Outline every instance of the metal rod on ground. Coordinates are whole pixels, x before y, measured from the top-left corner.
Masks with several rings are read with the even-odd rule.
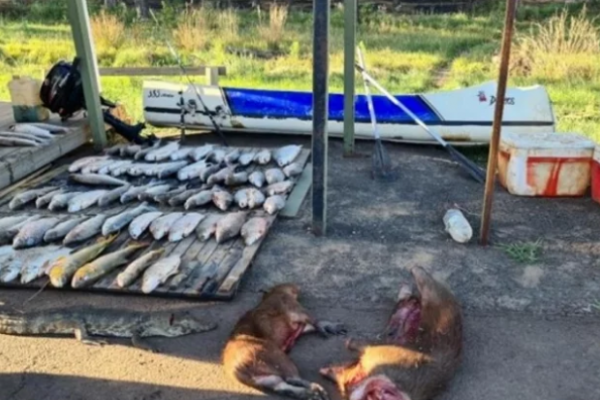
[[[372,84],[382,93],[395,105],[401,109],[407,114],[422,128],[444,148],[477,182],[482,183],[484,182],[484,173],[481,168],[477,166],[474,162],[470,160],[444,140],[441,136],[429,129],[420,119],[384,88],[362,68],[358,65],[355,66],[371,84]]]
[[[312,230],[316,236],[326,235],[327,173],[328,136],[327,132],[328,112],[328,84],[329,62],[328,56],[329,44],[329,26],[330,0],[314,0],[313,5],[314,25],[313,30],[313,126],[312,149],[313,173],[312,198],[312,211],[313,215]]]
[[[350,156],[354,154],[355,148],[355,72],[354,68],[355,58],[356,34],[357,6],[357,0],[344,0],[344,13],[345,17],[344,32],[344,156]]]
[[[488,244],[493,196],[497,163],[498,150],[501,132],[507,82],[514,23],[516,11],[516,0],[506,0],[506,7],[505,20],[499,73],[494,118],[491,138],[490,143],[483,206],[480,230],[480,242],[483,246]]]

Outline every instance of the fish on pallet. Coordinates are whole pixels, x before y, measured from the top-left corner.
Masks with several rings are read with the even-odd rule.
[[[120,154],[121,149],[128,145],[125,144],[117,144],[113,146],[105,149],[104,152],[104,154],[109,155],[116,155]]]
[[[5,147],[14,147],[21,146],[36,147],[40,147],[40,143],[34,140],[28,140],[0,134],[0,146]]]
[[[20,224],[30,218],[30,214],[21,214],[23,215],[10,216],[2,218],[0,218],[0,233],[4,232],[8,230],[14,226]]]
[[[116,186],[120,186],[129,184],[128,182],[111,176],[91,173],[89,174],[74,174],[70,175],[71,179],[77,182],[89,185],[97,185]]]
[[[14,132],[28,134],[47,139],[53,139],[53,136],[48,130],[41,128],[25,123],[19,123],[10,127]]]
[[[110,157],[106,156],[88,156],[79,159],[70,164],[71,165],[67,168],[69,172],[74,173],[79,172],[82,168],[91,163],[106,160]]]
[[[63,241],[63,245],[68,245],[74,243],[83,241],[89,239],[98,234],[101,233],[102,226],[106,219],[107,219],[107,215],[103,214],[99,214],[86,220],[78,225],[69,232],[65,237]]]
[[[187,190],[187,184],[184,184],[167,192],[158,194],[153,197],[152,200],[157,203],[162,204],[166,204],[168,203],[170,199],[183,193]]]
[[[91,174],[95,173],[101,169],[105,166],[109,166],[110,165],[116,161],[116,159],[108,158],[108,159],[101,161],[93,162],[84,166],[79,172],[79,173],[84,174]]]
[[[264,210],[268,213],[272,215],[281,210],[285,207],[286,202],[283,196],[279,195],[275,195],[268,197],[265,201],[263,205]]]
[[[217,243],[222,243],[237,236],[240,232],[242,227],[246,221],[248,213],[247,211],[239,211],[235,212],[232,212],[222,217],[217,223],[215,231],[215,236]]]
[[[247,166],[251,164],[252,163],[257,152],[255,151],[249,150],[251,151],[245,151],[241,153],[238,159],[239,164],[242,166]]]
[[[272,158],[272,154],[270,150],[268,149],[263,149],[256,153],[254,157],[254,161],[260,165],[264,165],[268,164],[271,160]]]
[[[201,241],[205,241],[209,240],[211,236],[213,236],[216,230],[217,225],[218,221],[223,217],[219,214],[208,214],[199,224],[196,229],[196,234],[197,238]]]
[[[211,202],[212,198],[213,190],[206,189],[198,192],[187,199],[184,204],[184,210],[188,210],[192,208],[202,206],[207,204]]]
[[[151,146],[144,148],[139,151],[133,156],[134,160],[140,160],[144,159],[147,154],[159,148],[164,144],[164,140],[158,139],[160,140],[155,141]]]
[[[74,288],[80,288],[88,286],[107,274],[111,272],[118,267],[129,262],[128,257],[141,248],[146,247],[150,244],[147,243],[133,243],[122,249],[104,255],[80,267],[74,274],[71,280],[71,286]]]
[[[49,143],[49,140],[34,135],[15,132],[0,132],[0,136],[8,138],[14,138],[23,140],[32,141],[38,144],[39,145],[44,145]]]
[[[247,190],[247,205],[249,209],[253,209],[259,207],[263,205],[266,199],[263,193],[259,190],[255,188],[250,188],[245,190]]]
[[[68,133],[71,131],[68,127],[55,125],[54,124],[35,122],[30,122],[29,124],[48,131],[51,133]]]
[[[22,268],[24,262],[23,258],[25,258],[23,254],[16,254],[4,262],[4,266],[0,270],[0,281],[4,283],[8,283],[14,281],[19,275]]]
[[[171,206],[179,206],[185,203],[189,198],[198,193],[203,189],[187,189],[181,193],[172,197],[168,200],[168,204]]]
[[[42,188],[29,190],[20,193],[14,196],[9,203],[9,209],[14,210],[20,209],[29,203],[35,200],[40,196],[42,196],[52,191],[55,191],[59,187],[51,186]]]
[[[121,186],[109,191],[99,198],[97,204],[100,207],[105,207],[110,204],[119,200],[123,194],[127,192],[132,186],[132,185],[128,183],[125,185]]]
[[[162,146],[149,152],[145,155],[144,160],[150,162],[156,162],[168,159],[172,153],[178,150],[180,146],[179,142],[171,142],[163,146]]]
[[[181,257],[178,255],[170,255],[157,261],[144,271],[143,275],[141,288],[143,293],[148,294],[155,290],[157,287],[166,282],[166,280],[177,273],[181,264]]]
[[[148,189],[153,185],[149,184],[147,185],[137,186],[133,186],[129,188],[126,192],[121,195],[120,200],[121,204],[126,204],[134,200],[137,200],[139,195]]]
[[[43,276],[44,276],[49,265],[57,259],[61,257],[66,256],[71,253],[71,249],[66,247],[52,246],[47,246],[43,248],[43,253],[22,266],[20,273],[21,277],[20,280],[22,284],[27,284]]]
[[[263,217],[252,217],[246,222],[244,224],[241,229],[241,235],[243,238],[246,246],[250,246],[254,244],[264,237],[267,232],[269,227],[269,223],[267,219]]]
[[[248,196],[247,189],[239,189],[234,195],[234,201],[238,206],[240,208],[246,208],[248,205]]]
[[[213,185],[219,183],[223,183],[229,174],[234,173],[235,169],[235,166],[228,166],[219,170],[218,172],[214,173],[207,178],[206,183],[210,185]]]
[[[54,227],[45,232],[43,239],[47,243],[54,241],[64,239],[65,236],[78,225],[88,218],[86,217],[74,217],[59,223]]]
[[[157,167],[156,175],[158,179],[162,179],[174,174],[178,173],[181,169],[188,165],[188,161],[174,161],[176,162],[164,163]]]
[[[277,165],[282,168],[293,162],[298,156],[302,150],[302,146],[298,145],[287,145],[275,150],[273,153],[273,157]]]
[[[156,185],[149,188],[144,191],[138,195],[138,200],[143,201],[147,201],[152,200],[155,196],[160,194],[165,193],[173,189],[173,185],[169,184],[163,184],[161,185]]]
[[[175,161],[184,160],[189,157],[187,156],[195,149],[192,147],[183,147],[176,151],[175,151],[169,156],[170,160]]]
[[[206,159],[211,155],[213,151],[216,147],[214,145],[210,144],[205,144],[205,145],[195,148],[194,149],[189,155],[190,158],[197,162],[201,160]]]
[[[178,180],[183,181],[192,179],[198,177],[200,173],[208,164],[203,160],[185,166],[177,171],[177,176]]]
[[[232,164],[239,160],[241,153],[239,149],[233,149],[225,154],[224,159],[224,161],[228,164]]]
[[[142,145],[136,144],[131,144],[133,145],[128,145],[122,148],[121,147],[120,153],[121,157],[132,157],[144,148]]]
[[[16,235],[13,240],[13,248],[18,249],[33,247],[43,242],[43,238],[46,232],[57,225],[63,218],[51,217],[47,218],[44,218],[25,224]]]
[[[284,174],[289,178],[299,175],[303,172],[303,166],[296,162],[294,162],[284,167],[283,170]]]
[[[163,248],[152,250],[131,262],[124,270],[117,275],[116,280],[117,287],[123,288],[130,285],[149,267],[162,257],[165,251]]]
[[[115,240],[116,236],[106,238],[102,238],[98,241],[73,253],[55,260],[49,268],[48,274],[51,285],[55,287],[63,287],[70,281],[72,277],[79,268],[97,257]]]
[[[207,164],[204,168],[200,170],[198,176],[202,182],[207,182],[210,176],[214,174],[220,170],[221,166],[218,164]]]
[[[248,182],[248,176],[247,172],[243,171],[236,173],[231,173],[227,175],[224,181],[225,185],[230,186],[234,186],[241,185],[247,182]]]
[[[175,221],[169,230],[168,238],[169,242],[178,242],[189,236],[195,230],[198,225],[206,216],[205,214],[192,212],[184,214],[184,216]]]
[[[286,177],[284,173],[281,169],[277,168],[270,168],[265,171],[265,178],[268,185],[275,184],[273,183],[283,182],[286,178]]]
[[[214,205],[221,210],[225,211],[229,208],[233,201],[233,196],[229,192],[222,190],[217,190],[212,192],[212,200]]]
[[[15,224],[11,226],[7,226],[7,227],[0,231],[0,244],[4,244],[11,243],[11,247],[14,236],[20,231],[20,229],[24,226],[29,223],[42,218],[40,215],[33,215],[20,222]]]
[[[131,238],[135,240],[139,239],[148,228],[152,222],[164,214],[160,211],[149,211],[151,212],[146,212],[138,216],[132,220],[128,228],[129,234]]]
[[[64,189],[60,188],[60,189],[55,190],[37,198],[35,202],[35,206],[39,209],[49,205],[49,204],[54,196],[56,195],[64,192]]]
[[[122,166],[127,165],[131,165],[131,161],[129,160],[115,160],[114,162],[104,165],[97,171],[98,174],[103,175],[110,175],[112,171]]]
[[[133,162],[128,160],[127,160],[120,164],[109,166],[109,173],[111,176],[118,177],[126,174],[133,164]]]
[[[80,195],[86,192],[73,191],[75,192],[66,192],[57,194],[53,197],[48,206],[48,209],[52,211],[57,211],[61,209],[67,208],[70,200],[79,195]]]
[[[294,185],[295,184],[291,181],[287,180],[287,181],[280,182],[270,185],[265,188],[265,192],[268,196],[272,196],[278,194],[285,194],[289,193],[292,189]]]
[[[262,188],[264,186],[265,182],[265,176],[263,172],[258,170],[253,172],[249,175],[248,180],[251,184],[258,188]]]
[[[126,210],[107,219],[104,223],[102,227],[102,235],[107,236],[111,234],[119,231],[129,224],[132,220],[144,213],[151,211],[155,211],[156,210],[147,203],[148,202],[144,202],[133,209]]]
[[[150,225],[149,229],[152,235],[156,240],[160,240],[167,235],[172,225],[180,218],[185,214],[182,212],[173,212],[159,217],[153,221]]]
[[[109,191],[107,190],[93,190],[88,192],[85,192],[74,197],[69,200],[67,210],[71,213],[78,212],[86,209],[91,207],[96,204],[99,199]]]

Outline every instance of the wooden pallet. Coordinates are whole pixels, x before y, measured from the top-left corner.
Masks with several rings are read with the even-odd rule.
[[[119,267],[113,272],[86,288],[74,289],[70,287],[62,288],[52,288],[45,276],[28,284],[22,284],[17,281],[6,283],[0,283],[0,287],[23,288],[35,289],[45,287],[45,290],[81,291],[191,298],[201,300],[229,300],[234,297],[244,275],[251,265],[254,258],[269,232],[260,240],[250,246],[246,246],[241,236],[219,244],[214,237],[205,242],[200,241],[194,234],[174,244],[164,239],[156,242],[149,232],[137,241],[149,243],[148,247],[143,248],[131,256],[130,260],[137,258],[150,251],[160,248],[164,249],[164,256],[177,254],[181,256],[182,262],[179,272],[150,294],[144,294],[141,290],[141,278],[126,288],[119,288],[115,282],[116,275],[126,267]],[[8,203],[15,193],[32,188],[64,184],[68,181],[67,166],[62,166],[23,185],[16,190],[0,193],[0,218],[16,214],[8,208]],[[117,202],[114,207],[107,209],[91,208],[77,215],[93,216],[101,212],[107,215],[115,215],[129,209],[137,207],[139,203],[123,205]],[[297,184],[286,199],[296,210],[305,197],[311,185]],[[125,229],[102,254],[106,254],[127,246],[133,241]],[[38,210],[32,205],[18,212],[34,214],[75,216],[65,211],[59,213],[46,210]],[[305,148],[296,160],[306,169],[296,180],[301,181],[306,179],[307,167],[310,151]],[[261,209],[251,211],[249,218],[255,215],[260,215],[266,217],[270,229],[280,213],[269,215]],[[184,211],[183,207],[175,207],[153,204],[158,210],[167,212]],[[202,207],[190,211],[213,213],[222,211],[211,205],[206,208]],[[85,242],[77,244],[77,248],[82,248],[96,241],[98,236]],[[238,206],[232,207],[227,212],[235,211]]]

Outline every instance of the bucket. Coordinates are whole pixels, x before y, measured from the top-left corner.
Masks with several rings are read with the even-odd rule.
[[[11,99],[14,118],[15,122],[21,123],[24,122],[42,122],[48,120],[50,115],[49,110],[44,107],[39,95],[41,85],[41,81],[28,77],[13,76],[13,79],[8,83],[8,87]]]

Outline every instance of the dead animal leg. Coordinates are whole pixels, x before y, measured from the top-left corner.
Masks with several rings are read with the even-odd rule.
[[[276,375],[270,375],[254,378],[254,386],[262,389],[266,391],[271,391],[280,395],[283,396],[300,400],[330,400],[326,392],[320,385],[302,380],[301,378],[289,378],[285,379]]]
[[[108,344],[108,342],[104,340],[92,339],[89,335],[83,324],[81,324],[74,328],[74,334],[76,339],[80,342],[87,345],[91,345],[100,346]]]

